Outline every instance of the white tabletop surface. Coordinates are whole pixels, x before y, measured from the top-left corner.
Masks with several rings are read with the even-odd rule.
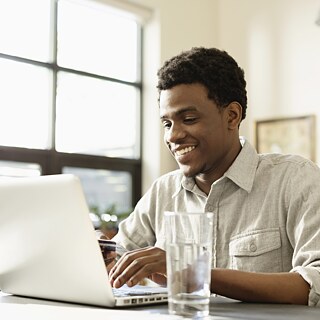
[[[122,309],[112,309],[58,302],[8,295],[0,292],[0,314],[1,320],[21,320],[59,320],[69,319],[86,320],[97,320],[118,319],[122,320],[149,319],[161,319],[165,320],[182,319],[179,317],[168,315],[168,308],[166,304]],[[304,306],[267,304],[244,303],[237,301],[221,297],[212,297],[210,305],[210,315],[207,319],[217,320],[240,319],[268,320],[272,319],[279,320],[290,320],[320,320],[320,308],[316,308]]]

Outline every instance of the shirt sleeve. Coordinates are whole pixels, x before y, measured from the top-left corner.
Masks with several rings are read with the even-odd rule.
[[[310,285],[309,298],[308,304],[311,306],[316,306],[320,307],[320,220],[320,171],[318,167],[311,162],[307,161],[297,171],[293,172],[290,181],[288,200],[288,209],[287,232],[289,239],[293,246],[293,254],[292,263],[293,267],[291,272],[296,272],[300,274],[306,282]]]
[[[309,294],[308,305],[311,306],[320,307],[320,280],[319,282],[320,274],[319,267],[296,267],[292,269],[292,272],[296,272],[300,274],[303,278],[310,286],[310,290]]]
[[[182,173],[178,170],[167,173],[155,180],[150,188],[137,204],[134,210],[126,220],[122,221],[119,225],[119,229],[117,234],[113,239],[123,245],[126,249],[131,250],[150,246],[154,246],[165,250],[165,237],[164,212],[176,210],[185,211],[187,207],[183,206],[178,207],[175,205],[184,205],[186,201],[177,200],[177,197],[173,196],[181,187],[181,183]]]
[[[155,201],[155,197],[153,196],[154,190],[154,184],[149,190],[140,200],[137,204],[133,212],[124,220],[119,224],[119,228],[118,232],[113,239],[114,240],[119,243],[128,250],[132,250],[140,248],[154,245],[156,241],[155,228],[154,230]]]

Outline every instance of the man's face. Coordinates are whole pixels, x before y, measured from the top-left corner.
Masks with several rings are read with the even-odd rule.
[[[190,177],[200,177],[203,179],[216,179],[222,176],[226,169],[230,166],[228,154],[231,152],[231,134],[232,130],[229,130],[228,119],[228,109],[219,109],[215,103],[208,98],[207,88],[200,84],[181,84],[160,93],[160,118],[164,127],[164,140],[185,176]]]

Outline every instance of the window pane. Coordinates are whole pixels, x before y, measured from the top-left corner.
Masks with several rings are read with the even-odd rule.
[[[60,72],[58,76],[56,126],[56,148],[58,151],[90,154],[114,157],[133,158],[138,158],[139,154],[137,114],[137,110],[138,90],[134,87],[102,80]]]
[[[117,214],[128,213],[131,209],[131,189],[132,181],[131,176],[128,172],[120,171],[113,171],[92,169],[71,167],[63,167],[63,173],[70,173],[79,177],[81,181],[89,208],[98,207],[101,213],[112,206],[115,206],[115,210]]]
[[[93,7],[90,7],[89,2],[85,4],[80,4],[73,1],[64,0],[58,2],[58,64],[61,66],[84,71],[133,82],[137,80],[137,25],[135,21],[108,11],[99,6],[99,10]]]
[[[46,62],[49,60],[50,26],[50,0],[0,0],[0,52]]]
[[[0,145],[20,147],[45,149],[49,147],[49,123],[50,118],[49,107],[51,83],[51,72],[44,68],[8,60],[0,58],[0,86],[1,90],[0,99]]]
[[[8,176],[11,177],[20,177],[35,176],[39,176],[41,173],[41,168],[39,164],[10,161],[0,161],[0,177]]]

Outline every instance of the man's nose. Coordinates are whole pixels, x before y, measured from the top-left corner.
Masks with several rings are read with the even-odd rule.
[[[169,130],[166,131],[165,136],[166,141],[170,143],[175,143],[179,142],[179,140],[183,139],[186,135],[184,128],[177,124],[172,124]]]

